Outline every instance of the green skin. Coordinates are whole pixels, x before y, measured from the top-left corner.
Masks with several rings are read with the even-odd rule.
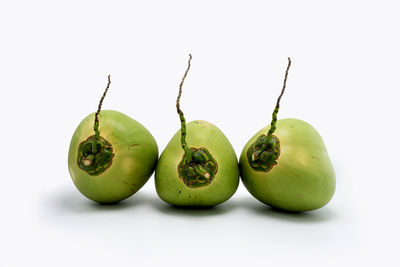
[[[187,132],[186,141],[190,148],[199,148],[203,147],[207,149],[218,164],[218,170],[210,184],[202,187],[192,188],[186,185],[178,172],[178,166],[185,154],[180,142],[181,136],[180,130],[175,134],[161,155],[155,173],[155,182],[157,193],[161,199],[170,204],[178,206],[187,206],[208,207],[217,205],[226,201],[236,192],[239,182],[239,172],[237,158],[233,148],[226,136],[214,125],[205,121],[198,120],[187,123]]]
[[[335,191],[335,175],[332,165],[322,138],[314,128],[306,122],[296,119],[283,119],[277,121],[277,126],[274,135],[278,137],[280,142],[280,154],[275,165],[268,172],[256,171],[250,166],[246,155],[247,151],[260,135],[268,133],[270,125],[262,129],[248,141],[242,152],[239,164],[242,181],[249,192],[258,200],[275,208],[288,211],[299,212],[312,210],[320,208],[327,204],[332,197]]]
[[[78,150],[79,144],[90,136],[94,135],[93,126],[95,113],[92,113],[83,120],[75,131],[70,144],[68,160],[69,171],[73,181],[78,190],[88,198],[94,201],[102,203],[114,203],[129,197],[139,190],[148,180],[156,166],[158,155],[158,149],[156,141],[147,129],[139,123],[126,115],[116,111],[110,110],[105,110],[100,112],[99,118],[100,122],[99,127],[100,135],[108,141],[112,146],[114,155],[111,166],[98,175],[91,175],[80,168],[77,163]]]

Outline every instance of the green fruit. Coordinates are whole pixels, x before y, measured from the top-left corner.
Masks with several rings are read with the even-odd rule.
[[[296,119],[285,119],[277,121],[277,115],[279,108],[279,103],[284,91],[290,63],[290,58],[281,95],[279,96],[271,125],[262,129],[248,141],[242,151],[239,164],[242,181],[249,192],[257,199],[266,204],[279,209],[298,212],[321,208],[329,202],[335,191],[335,174],[323,140],[316,130],[306,122]]]
[[[68,161],[69,171],[73,181],[78,190],[89,199],[102,203],[114,203],[129,197],[139,190],[148,180],[155,168],[158,156],[158,148],[155,140],[148,130],[138,122],[127,116],[117,111],[110,110],[100,111],[104,94],[99,106],[98,112],[90,114],[80,124],[75,131],[72,138],[69,149]]]
[[[221,203],[227,200],[236,192],[239,182],[239,173],[236,155],[232,146],[223,133],[215,126],[209,122],[201,121],[193,121],[187,124],[187,141],[190,145],[192,149],[206,148],[208,153],[212,156],[212,160],[204,161],[199,166],[204,165],[208,166],[213,165],[208,179],[194,172],[195,175],[179,172],[179,170],[186,170],[180,167],[185,159],[185,154],[181,147],[180,138],[181,136],[179,131],[175,134],[161,155],[156,169],[155,178],[156,189],[158,194],[161,199],[168,203],[179,206],[213,206]],[[201,159],[196,162],[201,162]],[[190,164],[185,166],[190,167]]]
[[[239,172],[237,158],[232,146],[224,134],[215,126],[208,122],[200,120],[191,122],[186,125],[183,113],[180,109],[179,102],[182,91],[182,85],[190,67],[191,54],[189,60],[188,67],[182,80],[177,101],[177,110],[181,120],[181,131],[175,134],[161,155],[156,169],[155,178],[156,191],[161,199],[170,204],[180,206],[190,206],[207,207],[216,205],[226,201],[236,192],[239,182]]]
[[[250,139],[243,150],[240,159],[240,171],[243,183],[249,192],[256,198],[262,202],[277,208],[290,211],[303,211],[317,209],[327,204],[334,194],[335,188],[335,175],[326,149],[323,141],[319,134],[312,126],[305,122],[297,119],[283,119],[277,121],[277,129],[274,134],[279,138],[280,146],[280,154],[274,166],[268,171],[261,171],[250,165],[247,153],[251,145],[262,135],[267,135],[270,126],[265,127]]]

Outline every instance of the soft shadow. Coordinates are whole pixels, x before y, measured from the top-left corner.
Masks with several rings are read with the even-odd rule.
[[[147,196],[139,192],[129,198],[116,203],[110,204],[101,204],[90,200],[85,197],[75,190],[60,190],[48,196],[44,201],[43,205],[47,211],[58,213],[89,213],[102,212],[106,211],[109,212],[122,210],[133,209],[148,201],[147,200]]]
[[[241,209],[257,216],[296,223],[320,223],[332,221],[339,217],[329,206],[313,211],[298,213],[288,212],[272,208],[260,202],[252,197],[234,197],[223,203],[217,206],[204,208],[194,207],[180,207],[171,205],[164,202],[155,195],[143,191],[139,191],[128,199],[112,204],[99,204],[88,199],[75,190],[69,190],[62,188],[45,197],[41,205],[45,213],[49,213],[53,215],[84,214],[88,214],[110,212],[116,212],[128,210],[133,210],[140,207],[146,206],[163,214],[171,216],[203,217],[210,216],[217,216],[225,214],[235,209]]]
[[[183,207],[171,205],[164,202],[158,198],[151,198],[151,199],[146,200],[150,202],[152,207],[156,210],[164,214],[172,216],[179,216],[198,217],[215,216],[224,214],[230,211],[236,207],[230,200],[225,203],[221,204],[217,206],[209,207]]]
[[[264,204],[253,198],[249,197],[241,200],[240,202],[240,206],[250,211],[258,216],[262,216],[278,220],[281,220],[298,223],[321,223],[336,220],[337,216],[333,210],[328,207],[324,207],[320,209],[312,211],[302,212],[290,212],[277,209]]]

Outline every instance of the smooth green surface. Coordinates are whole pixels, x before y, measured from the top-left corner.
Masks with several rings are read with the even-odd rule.
[[[148,130],[138,122],[127,116],[119,112],[111,110],[105,110],[100,112],[100,124],[99,128],[101,136],[111,143],[115,155],[111,166],[99,175],[93,176],[80,169],[77,163],[78,148],[79,144],[93,134],[94,113],[91,114],[82,121],[74,133],[70,144],[68,160],[69,171],[75,185],[80,192],[91,200],[103,203],[113,203],[124,199],[132,195],[140,189],[148,180],[155,168],[158,156],[158,148],[155,140]]]
[[[304,211],[317,209],[322,207],[328,203],[334,194],[335,188],[335,176],[332,165],[322,138],[314,128],[306,122],[296,119],[283,119],[277,121],[277,127],[274,135],[279,138],[281,151],[276,165],[268,172],[255,171],[249,164],[246,154],[249,147],[259,136],[268,132],[270,125],[262,129],[248,141],[242,152],[240,159],[240,170],[242,181],[249,192],[260,201],[273,207],[289,211]]]
[[[210,123],[205,121],[193,121],[187,124],[187,133],[186,140],[189,147],[199,148],[206,147],[218,164],[218,170],[213,180],[208,186],[195,188],[188,187],[179,176],[178,171],[178,166],[184,155],[184,152],[181,146],[180,139],[181,135],[180,130],[175,134],[161,155],[156,169],[155,178],[155,183],[157,192],[160,198],[168,203],[179,206],[213,206],[226,201],[236,192],[239,182],[239,172],[237,158],[232,146],[226,137],[217,127]]]

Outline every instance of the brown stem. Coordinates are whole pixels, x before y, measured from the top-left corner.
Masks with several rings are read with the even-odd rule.
[[[274,110],[272,115],[272,119],[271,126],[268,132],[267,136],[270,137],[274,132],[276,130],[277,114],[279,110],[280,106],[280,101],[285,91],[286,85],[287,80],[288,76],[289,69],[291,65],[291,60],[288,56],[288,63],[284,79],[283,86],[283,87],[279,96]]]
[[[110,75],[108,75],[108,83],[104,92],[102,96],[98,105],[98,108],[95,114],[94,129],[95,134],[93,143],[92,148],[93,153],[96,153],[96,141],[98,141],[100,134],[99,129],[98,131],[99,125],[99,120],[98,116],[99,116],[101,110],[102,104],[109,88],[111,83]]]
[[[179,115],[181,123],[181,145],[183,149],[185,152],[186,163],[187,163],[191,162],[192,156],[192,154],[189,147],[188,147],[185,139],[186,135],[186,124],[183,112],[180,108],[180,99],[182,94],[182,90],[183,84],[191,66],[191,62],[192,56],[190,53],[189,56],[188,65],[180,84],[179,89],[178,98],[177,96],[176,105],[177,111]]]

